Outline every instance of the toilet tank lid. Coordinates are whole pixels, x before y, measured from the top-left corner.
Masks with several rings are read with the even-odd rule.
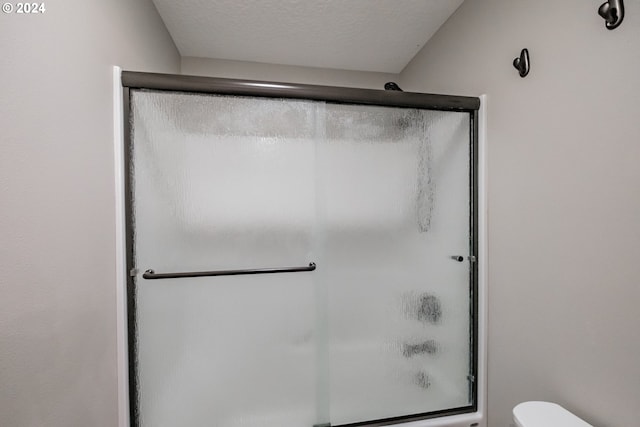
[[[514,419],[518,427],[593,427],[559,405],[554,403],[539,401],[531,401],[518,404],[513,410]]]

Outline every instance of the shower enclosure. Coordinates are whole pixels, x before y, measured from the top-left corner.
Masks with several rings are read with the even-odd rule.
[[[128,244],[128,298],[131,425],[138,426],[288,427],[386,425],[476,410],[477,328],[477,98],[125,72],[122,78],[125,89]]]

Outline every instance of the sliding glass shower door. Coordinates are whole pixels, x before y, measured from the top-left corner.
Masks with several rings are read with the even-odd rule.
[[[332,426],[391,418],[461,407],[470,404],[469,382],[471,351],[469,265],[466,261],[470,251],[469,154],[469,114],[356,105],[327,104],[326,137],[322,144],[317,179],[321,182],[324,225],[324,259],[319,272],[328,289],[327,299],[330,419]],[[464,256],[463,263],[451,258]]]
[[[316,104],[243,98],[135,92],[132,101],[133,216],[135,227],[135,258],[140,270],[153,269],[155,273],[281,267],[305,265],[314,260],[316,224],[314,160],[318,110]],[[316,332],[314,275],[309,272],[283,274],[241,275],[137,281],[137,351],[140,425],[147,426],[310,426],[315,423],[316,373]]]
[[[133,275],[130,284],[133,426],[296,427],[410,420],[441,411],[468,411],[474,404],[473,262],[472,132],[471,113],[276,98],[132,90],[130,97],[130,233]]]

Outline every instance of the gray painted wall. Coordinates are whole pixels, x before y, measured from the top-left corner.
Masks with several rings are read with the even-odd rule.
[[[626,21],[615,31],[607,31],[596,11],[602,1],[566,0],[467,0],[402,73],[400,82],[405,90],[470,95],[488,94],[489,324],[489,371],[488,414],[490,427],[509,426],[512,406],[523,400],[550,400],[560,403],[595,426],[626,427],[640,424],[640,280],[638,272],[640,253],[640,0],[626,0]],[[532,68],[529,76],[522,80],[510,63],[525,46],[530,49]]]
[[[216,77],[271,81],[336,86],[383,89],[386,82],[398,80],[399,76],[396,74],[342,70],[295,66],[215,59],[188,57],[182,57],[181,74]]]
[[[0,121],[2,126],[0,136],[0,350],[0,424],[4,427],[112,427],[117,426],[116,325],[114,211],[112,65],[119,65],[126,69],[178,73],[180,64],[177,50],[150,0],[140,1],[111,0],[99,1],[64,0],[45,2],[47,9],[43,15],[0,14]]]

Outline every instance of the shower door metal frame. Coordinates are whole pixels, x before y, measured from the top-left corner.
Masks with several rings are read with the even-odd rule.
[[[367,89],[262,81],[124,71],[121,75],[123,90],[123,101],[125,190],[127,295],[127,327],[130,427],[139,427],[138,382],[137,374],[136,277],[138,272],[135,265],[133,211],[131,155],[132,142],[131,133],[131,90],[146,90],[191,93],[314,100],[332,103],[408,108],[469,113],[470,117],[470,144],[469,195],[470,207],[469,230],[470,236],[469,251],[470,320],[471,324],[469,381],[472,404],[462,407],[343,425],[339,427],[376,427],[430,419],[439,417],[472,413],[478,411],[478,339],[479,335],[478,260],[479,251],[478,242],[478,111],[480,107],[480,98],[472,97]]]

